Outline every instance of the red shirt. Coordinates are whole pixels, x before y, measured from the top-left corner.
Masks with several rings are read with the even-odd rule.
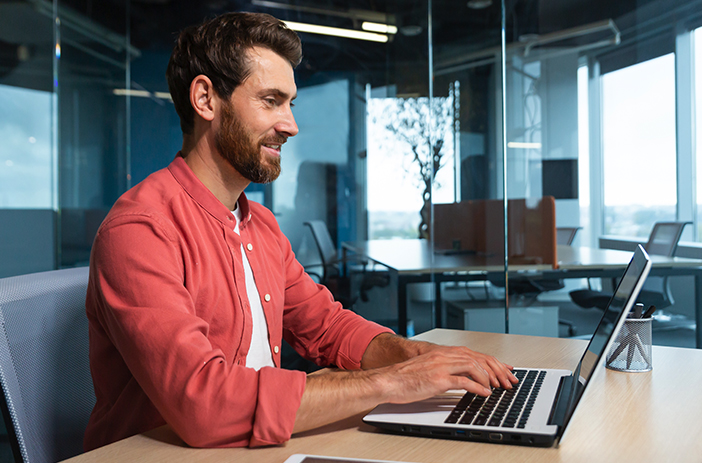
[[[239,235],[234,232],[235,220],[230,211],[198,180],[180,155],[166,168],[155,173],[123,195],[113,207],[97,233],[92,250],[86,307],[90,328],[90,362],[97,401],[86,431],[84,444],[86,451],[168,423],[187,444],[197,447],[256,446],[282,443],[290,438],[306,380],[305,372],[280,369],[281,338],[285,338],[296,350],[320,365],[332,364],[345,369],[358,369],[367,345],[377,334],[390,331],[343,309],[323,286],[317,284],[302,270],[271,212],[261,205],[248,202],[244,194],[239,200],[242,216]],[[242,242],[253,272],[268,326],[269,343],[276,367],[265,367],[257,371],[244,367],[253,329],[241,256]]]

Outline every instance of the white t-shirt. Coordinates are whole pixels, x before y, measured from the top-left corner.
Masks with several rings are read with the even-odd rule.
[[[246,360],[246,367],[252,368],[258,370],[265,366],[274,366],[268,338],[267,324],[251,267],[247,257],[242,242],[241,249],[246,285],[246,290],[248,297],[251,310],[252,320],[252,336],[251,343]],[[237,207],[233,212],[236,219],[236,225],[234,231],[239,235],[239,224],[241,220],[241,212],[237,203]]]

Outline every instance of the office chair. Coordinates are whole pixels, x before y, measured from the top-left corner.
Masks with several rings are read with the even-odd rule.
[[[566,245],[571,246],[578,232],[582,227],[556,227],[556,241],[558,245]]]
[[[71,457],[83,452],[83,436],[95,399],[88,357],[88,323],[85,312],[85,300],[88,281],[88,266],[5,278],[0,280],[0,319],[3,329],[0,339],[0,381],[4,395],[0,402],[14,456],[17,462],[53,462]]]
[[[389,275],[385,272],[367,272],[367,261],[361,260],[356,256],[347,256],[346,260],[340,258],[325,222],[317,219],[303,223],[310,229],[320,256],[321,263],[308,265],[306,269],[307,273],[317,278],[319,283],[327,287],[332,293],[337,301],[341,302],[345,308],[352,308],[360,296],[363,302],[368,302],[368,291],[374,287],[386,287],[389,283]],[[350,275],[344,274],[342,266],[346,266],[354,263],[357,270],[360,264],[362,277],[358,294],[352,292]],[[307,269],[320,267],[320,272],[315,272]]]
[[[644,247],[649,254],[673,257],[684,228],[689,222],[656,222]],[[668,282],[668,276],[664,277],[649,277],[639,295],[637,302],[643,303],[647,307],[654,304],[658,310],[672,305],[674,301]],[[571,299],[577,305],[584,308],[597,308],[601,310],[605,310],[612,296],[611,292],[596,291],[591,289],[588,280],[588,289],[575,290],[570,292]]]

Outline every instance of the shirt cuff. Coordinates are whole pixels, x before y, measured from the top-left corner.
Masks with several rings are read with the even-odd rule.
[[[249,443],[249,447],[256,447],[280,444],[290,439],[294,427],[296,415],[300,405],[306,382],[306,373],[302,371],[288,370],[272,367],[262,367],[259,372],[259,389],[258,400],[256,408],[252,435]]]
[[[387,333],[395,333],[390,329],[372,322],[364,321],[364,326],[357,329],[355,333],[347,337],[348,343],[340,352],[338,356],[337,367],[347,370],[356,370],[361,368],[361,364],[362,358],[371,341],[380,334]]]

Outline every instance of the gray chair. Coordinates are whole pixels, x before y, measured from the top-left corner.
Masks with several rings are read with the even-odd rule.
[[[689,222],[656,222],[644,247],[649,254],[673,257],[684,228]],[[648,307],[653,305],[660,309],[673,305],[674,301],[669,286],[668,277],[649,277],[639,295],[637,301]],[[571,291],[570,295],[573,302],[577,305],[584,308],[596,308],[605,310],[612,296],[612,292],[596,291],[589,288],[586,289]],[[613,282],[613,287],[616,287],[616,282]]]
[[[65,459],[82,453],[83,436],[95,399],[88,358],[88,323],[85,312],[85,300],[88,281],[88,267],[72,268],[0,279],[0,322],[3,329],[0,338],[0,381],[3,391],[2,410],[15,460],[19,462],[52,462]]]
[[[582,227],[556,227],[556,240],[558,245],[572,245],[573,242],[577,233]]]
[[[310,229],[319,253],[320,263],[308,265],[306,269],[307,273],[317,278],[319,283],[326,286],[332,293],[337,301],[341,302],[345,308],[352,308],[359,297],[363,302],[368,302],[368,291],[375,287],[384,287],[390,283],[388,272],[384,271],[368,270],[368,262],[353,255],[347,256],[346,259],[341,258],[325,223],[320,220],[313,220],[303,223]],[[358,290],[352,290],[350,274],[360,274],[361,278]],[[319,273],[314,271],[319,267]]]

